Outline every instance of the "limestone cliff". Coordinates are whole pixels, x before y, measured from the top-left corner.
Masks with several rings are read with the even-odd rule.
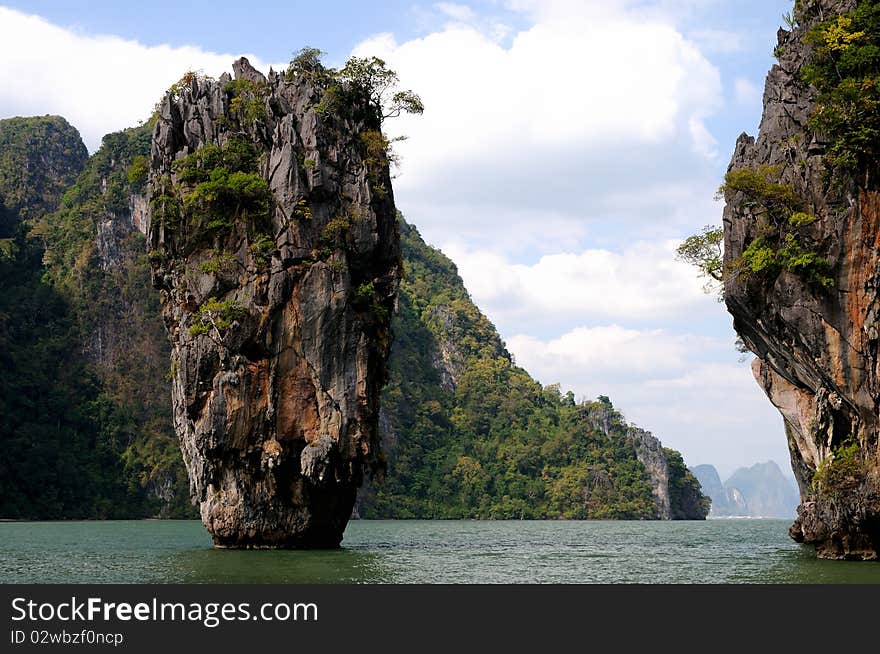
[[[724,217],[726,278],[725,299],[737,332],[757,357],[752,367],[757,380],[782,415],[802,500],[791,537],[816,546],[819,557],[876,559],[880,550],[880,457],[878,453],[878,405],[880,398],[877,315],[880,274],[880,198],[875,183],[865,183],[874,175],[828,175],[829,138],[810,127],[817,105],[818,89],[804,81],[804,69],[816,54],[806,36],[811,29],[856,8],[855,0],[817,0],[796,3],[793,29],[779,31],[778,64],[769,72],[764,97],[764,112],[757,140],[743,134],[738,141],[731,165],[731,171],[756,171],[775,178],[758,184],[728,184]],[[797,213],[785,218],[785,240],[768,218],[773,208],[755,198],[759,191],[777,203],[798,201]],[[765,265],[776,254],[764,247],[762,262],[754,256],[773,230],[786,250],[773,266]],[[832,48],[848,48],[845,40],[832,44]]]
[[[669,471],[667,461],[661,442],[650,433],[638,428],[630,427],[628,431],[628,438],[632,443],[638,459],[645,468],[651,480],[652,491],[657,509],[657,517],[664,520],[673,519],[669,494]]]
[[[149,246],[155,284],[162,294],[164,320],[172,343],[174,422],[201,517],[219,547],[331,547],[339,545],[366,467],[379,466],[378,407],[391,340],[389,325],[397,292],[400,264],[399,241],[387,159],[380,133],[381,118],[365,95],[310,74],[262,75],[243,58],[234,64],[235,78],[208,79],[190,74],[172,89],[160,105],[149,169]]]

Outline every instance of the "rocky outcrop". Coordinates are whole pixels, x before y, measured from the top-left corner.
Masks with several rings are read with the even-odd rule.
[[[655,507],[654,518],[662,520],[704,520],[709,512],[709,500],[701,491],[699,482],[685,466],[681,456],[678,452],[663,447],[662,442],[649,432],[632,425],[622,425],[619,415],[605,398],[604,402],[600,399],[599,405],[589,417],[588,422],[598,431],[611,438],[614,431],[623,429],[625,441],[635,454],[637,459],[647,474],[650,484]]]
[[[174,419],[189,475],[192,494],[217,547],[333,547],[339,544],[366,468],[379,467],[378,407],[391,340],[389,325],[399,280],[399,242],[387,158],[375,148],[381,120],[366,96],[338,85],[328,93],[329,83],[316,75],[261,75],[243,58],[234,64],[235,78],[224,75],[219,81],[188,75],[166,97],[160,107],[154,133],[149,178],[149,244],[155,284],[162,292],[164,320],[172,343]]]
[[[790,535],[798,541],[815,544],[819,557],[876,559],[880,550],[880,460],[878,454],[878,405],[880,398],[877,315],[880,310],[877,293],[880,273],[880,194],[854,180],[830,183],[824,173],[825,141],[807,125],[815,107],[816,90],[801,81],[801,69],[811,58],[811,47],[803,41],[807,31],[819,22],[855,8],[853,0],[825,0],[797,4],[793,31],[779,31],[778,62],[768,74],[764,98],[764,112],[757,140],[744,135],[738,140],[731,165],[732,170],[768,165],[777,167],[779,182],[791,186],[817,219],[805,227],[805,237],[827,261],[831,283],[819,287],[804,275],[784,269],[772,278],[737,273],[741,255],[759,235],[763,224],[758,210],[742,192],[728,194],[724,218],[726,275],[725,299],[737,332],[757,357],[753,369],[756,379],[783,416],[794,471],[800,488],[801,504]]]
[[[657,510],[657,518],[663,520],[672,519],[672,514],[669,495],[669,472],[666,457],[661,442],[650,433],[638,428],[630,427],[627,432],[627,437],[632,444],[638,460],[642,463],[651,480],[652,490]]]

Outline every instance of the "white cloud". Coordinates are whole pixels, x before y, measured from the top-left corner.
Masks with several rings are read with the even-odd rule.
[[[0,57],[5,63],[0,69],[0,117],[53,113],[62,115],[78,128],[90,150],[96,149],[105,133],[133,126],[149,117],[150,111],[168,87],[188,70],[200,70],[214,77],[229,69],[237,55],[212,53],[196,47],[147,46],[113,36],[88,36],[58,27],[39,17],[0,7]],[[255,66],[267,70],[266,65],[255,57],[248,56]]]
[[[720,73],[668,19],[635,11],[622,2],[528,2],[508,3],[535,22],[501,43],[479,25],[458,21],[424,37],[400,43],[390,34],[376,35],[355,48],[354,54],[382,56],[400,74],[403,85],[420,93],[427,107],[423,116],[403,117],[387,123],[391,133],[409,135],[397,148],[402,157],[401,175],[394,183],[399,208],[434,242],[445,244],[462,237],[475,246],[516,254],[531,247],[546,253],[545,240],[559,241],[559,234],[583,235],[600,231],[628,231],[630,235],[606,246],[617,247],[635,231],[641,236],[677,237],[710,221],[711,200],[718,183],[715,167],[716,143],[705,122],[722,103]],[[596,244],[579,240],[567,244],[567,251]],[[468,13],[446,8],[463,19]],[[516,243],[508,234],[527,236]]]
[[[737,78],[734,83],[734,92],[736,101],[740,106],[751,107],[760,106],[761,100],[761,93],[756,85],[749,80],[744,78]]]
[[[607,394],[629,420],[650,430],[668,446],[682,451],[688,464],[713,463],[725,477],[737,467],[751,465],[757,460],[774,459],[784,468],[788,465],[787,447],[780,417],[754,381],[748,365],[735,363],[732,342],[659,330],[633,330],[614,325],[590,328],[579,328],[546,342],[530,336],[515,336],[506,341],[517,362],[544,383],[561,383],[563,389],[572,389],[578,397],[590,399]]]
[[[579,327],[555,339],[546,342],[528,335],[517,335],[510,338],[507,343],[512,352],[516,353],[518,363],[552,378],[567,376],[572,369],[588,371],[591,378],[607,380],[649,375],[668,377],[670,372],[679,372],[687,354],[687,340],[659,329],[642,331],[612,325],[588,328]]]
[[[714,300],[703,293],[702,284],[689,266],[674,260],[674,242],[659,243],[637,242],[620,253],[602,249],[593,249],[575,253],[559,253],[544,255],[532,264],[516,263],[501,254],[485,250],[473,251],[451,244],[444,247],[458,266],[461,274],[478,305],[503,327],[515,325],[523,330],[556,324],[583,324],[596,319],[608,319],[630,323],[673,319],[685,313],[694,315],[706,310],[717,311]]]
[[[407,177],[414,178],[424,169],[511,154],[524,164],[532,160],[536,152],[551,150],[575,150],[628,143],[653,144],[687,134],[689,121],[712,112],[720,99],[719,72],[680,34],[666,24],[632,22],[621,16],[602,21],[540,23],[516,35],[507,49],[471,27],[460,25],[400,45],[389,35],[379,35],[358,46],[354,53],[382,55],[399,72],[405,84],[414,87],[425,99],[426,115],[413,119],[405,118],[390,126],[411,136],[403,151],[418,147],[419,159],[407,166]]]
[[[703,122],[703,121],[696,117],[692,117],[689,121],[690,134],[693,141],[693,147],[694,151],[708,159],[713,158],[717,155],[717,141],[711,134]]]

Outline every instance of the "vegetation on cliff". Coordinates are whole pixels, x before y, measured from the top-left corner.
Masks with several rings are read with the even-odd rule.
[[[863,181],[868,185],[880,153],[880,3],[875,0],[861,0],[854,12],[831,17],[812,26],[803,38],[813,49],[812,59],[801,69],[802,78],[818,90],[819,95],[808,126],[815,132],[822,134],[828,141],[825,156],[827,169],[851,176],[870,175]],[[802,2],[801,10],[809,10],[808,3]]]
[[[778,166],[762,165],[755,168],[733,169],[726,174],[724,183],[718,193],[729,201],[738,195],[742,198],[742,206],[749,208],[758,222],[757,237],[751,242],[738,259],[729,266],[728,274],[759,276],[771,282],[784,270],[794,273],[818,287],[829,288],[834,284],[828,260],[815,252],[817,245],[811,241],[809,227],[816,221],[816,217],[807,211],[807,204],[793,186],[779,181],[781,171]]]
[[[736,276],[755,278],[766,283],[774,281],[783,270],[794,273],[818,288],[829,288],[834,285],[829,261],[817,252],[818,244],[812,239],[810,226],[817,221],[815,215],[806,212],[808,203],[802,198],[806,193],[798,193],[793,184],[779,182],[781,171],[779,166],[761,165],[756,167],[729,170],[718,192],[718,197],[730,201],[739,197],[742,206],[749,209],[757,222],[757,235],[737,259],[725,265],[723,259],[723,229],[709,225],[700,232],[687,238],[677,249],[677,258],[696,267],[701,277],[707,278],[706,292],[722,292],[725,278]]]
[[[818,93],[807,127],[822,146],[825,183],[870,187],[874,182],[876,162],[880,153],[880,1],[861,0],[853,12],[828,15],[820,2],[798,0],[794,16],[812,21],[803,38],[810,51],[809,59],[800,63],[798,75],[801,82],[813,88]],[[727,269],[720,267],[715,246],[720,230],[712,227],[686,240],[679,248],[679,258],[696,266],[702,275],[718,281],[725,275],[752,275],[771,282],[783,270],[797,274],[819,288],[830,288],[834,284],[828,259],[819,252],[819,244],[811,239],[809,226],[816,221],[811,190],[783,182],[780,166],[764,164],[752,168],[730,169],[718,194],[729,202],[740,193],[744,204],[751,207],[760,222],[759,234]],[[789,16],[789,28],[797,29],[797,19]],[[790,162],[804,168],[806,161]],[[785,49],[777,49],[776,55],[781,56]],[[789,144],[794,150],[798,142]]]
[[[18,235],[17,259],[1,263],[5,291],[0,298],[4,352],[4,463],[0,478],[8,488],[0,515],[7,517],[138,517],[154,515],[191,515],[178,445],[170,427],[169,384],[165,378],[168,348],[159,317],[158,301],[150,285],[144,237],[132,223],[131,195],[139,188],[128,170],[150,152],[150,128],[146,126],[109,135],[78,176],[79,170],[49,188],[68,188],[62,199],[47,204],[43,192],[26,200],[31,218]],[[70,148],[68,139],[60,139],[61,148],[35,140],[30,146],[41,149],[43,159],[63,159]],[[40,214],[39,207],[58,210]]]

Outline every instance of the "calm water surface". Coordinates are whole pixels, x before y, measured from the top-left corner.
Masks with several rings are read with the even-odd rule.
[[[7,583],[473,583],[880,583],[880,563],[816,561],[811,548],[795,544],[787,536],[788,521],[766,520],[713,520],[704,522],[591,522],[353,521],[347,529],[342,549],[334,551],[215,551],[200,521],[160,521],[0,523],[0,581]]]

